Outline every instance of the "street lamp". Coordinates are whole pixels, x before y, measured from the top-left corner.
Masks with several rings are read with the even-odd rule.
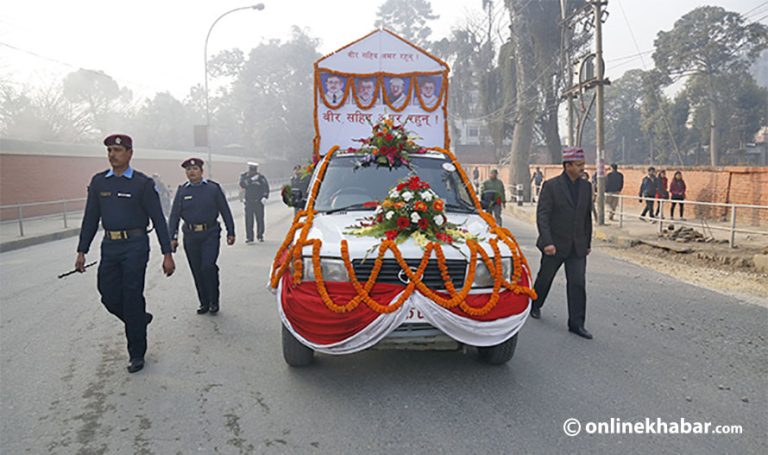
[[[243,10],[251,9],[260,11],[264,9],[264,3],[259,3],[254,5],[243,7],[239,7],[228,11],[220,15],[211,25],[206,36],[204,48],[204,70],[205,72],[204,83],[206,121],[206,141],[208,152],[208,171],[209,177],[213,177],[212,168],[212,158],[210,142],[210,115],[209,104],[208,81],[208,64],[207,51],[209,38],[214,27],[222,18],[232,13]]]

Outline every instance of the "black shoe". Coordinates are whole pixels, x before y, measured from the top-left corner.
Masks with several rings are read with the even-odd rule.
[[[211,314],[215,314],[219,312],[219,305],[217,304],[212,304],[210,307],[209,311]]]
[[[153,320],[153,314],[148,312],[146,314],[146,325],[149,325]]]
[[[197,314],[204,314],[209,312],[209,308],[210,307],[201,305],[197,310]]]
[[[131,359],[127,368],[128,372],[130,373],[134,373],[139,371],[143,369],[144,365],[144,359],[142,358],[138,358],[136,359]]]
[[[592,339],[593,337],[591,333],[586,330],[583,326],[578,326],[580,327],[569,327],[569,332],[571,332],[577,335],[586,339]]]
[[[264,242],[264,239],[263,238],[259,238],[258,241],[262,243]]]
[[[530,314],[531,317],[535,319],[539,319],[541,318],[541,314],[540,309],[533,305],[531,305]]]
[[[246,244],[250,244],[254,243],[254,240],[253,239],[249,239],[245,241]]]

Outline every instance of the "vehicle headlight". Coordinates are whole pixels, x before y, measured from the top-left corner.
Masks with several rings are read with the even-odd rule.
[[[487,288],[492,288],[494,285],[494,278],[481,258],[477,263],[472,287]],[[508,280],[511,276],[512,268],[512,258],[501,258],[502,272],[502,277]]]
[[[344,262],[339,259],[334,259],[320,258],[320,266],[323,280],[327,282],[346,282],[350,281]],[[303,281],[313,281],[316,279],[313,261],[312,257],[305,257],[303,260]]]

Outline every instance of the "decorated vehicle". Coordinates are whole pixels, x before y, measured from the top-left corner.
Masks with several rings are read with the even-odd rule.
[[[535,297],[526,260],[510,231],[501,227],[483,209],[457,158],[449,150],[446,118],[448,65],[386,30],[377,31],[318,61],[315,66],[315,166],[305,207],[298,212],[274,260],[268,285],[275,291],[283,327],[283,354],[289,366],[310,365],[315,351],[331,354],[349,354],[373,347],[457,348],[463,345],[477,346],[481,358],[492,364],[506,363],[514,353],[518,332],[527,318],[531,298]],[[431,80],[421,96],[413,94],[423,88],[425,75],[441,81]]]

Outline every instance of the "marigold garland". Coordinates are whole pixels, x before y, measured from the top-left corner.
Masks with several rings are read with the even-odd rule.
[[[364,286],[358,281],[349,256],[347,240],[341,241],[341,257],[357,295],[344,305],[338,305],[331,299],[323,280],[319,254],[322,243],[319,239],[306,239],[315,216],[314,204],[320,184],[332,156],[340,147],[334,145],[323,159],[313,186],[307,208],[297,213],[293,224],[273,261],[270,285],[275,288],[291,263],[293,263],[293,284],[300,284],[303,274],[303,264],[302,251],[305,246],[312,246],[312,261],[318,293],[328,309],[337,313],[352,311],[362,302],[377,313],[390,313],[396,311],[417,289],[428,298],[447,309],[458,307],[471,316],[482,316],[491,312],[498,302],[502,287],[514,293],[536,298],[535,290],[518,284],[524,269],[530,271],[526,260],[520,251],[519,246],[510,231],[497,225],[493,217],[483,211],[477,196],[466,175],[454,156],[450,151],[436,147],[431,149],[442,153],[451,160],[467,188],[479,214],[487,222],[496,238],[491,238],[488,242],[493,252],[493,258],[473,239],[466,239],[470,253],[467,275],[463,288],[457,292],[450,278],[441,245],[436,242],[427,242],[419,267],[414,272],[404,259],[396,243],[388,238],[382,241],[371,273]],[[387,251],[392,251],[396,260],[409,280],[408,284],[395,302],[385,305],[376,302],[370,294],[382,267],[384,257]],[[487,303],[478,309],[466,304],[466,297],[472,289],[479,256],[494,279],[494,285]],[[444,298],[423,283],[422,278],[433,251],[449,298]],[[499,239],[507,246],[512,254],[513,272],[510,279],[504,278]],[[295,232],[301,229],[299,237],[294,243]]]

